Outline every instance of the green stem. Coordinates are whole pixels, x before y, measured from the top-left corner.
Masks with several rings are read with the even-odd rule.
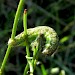
[[[25,67],[23,75],[26,75],[28,70],[30,66],[29,63],[27,63],[26,67]],[[27,57],[30,57],[29,46],[27,43],[26,48]],[[31,61],[27,59],[27,62],[30,62]]]
[[[34,50],[33,55],[33,59],[31,61],[28,57],[27,63],[28,62],[24,70],[24,71],[23,75],[27,75],[27,72],[30,66],[30,75],[33,75],[35,64],[36,66],[36,57],[39,57],[37,56],[36,55],[38,51],[38,47],[36,48],[34,48],[33,52]],[[28,52],[27,51],[27,53],[28,53]]]
[[[24,30],[24,34],[27,35],[27,9],[25,9],[23,15],[23,24]],[[28,40],[27,38],[26,41],[26,49],[27,57],[30,57],[29,49]]]
[[[3,62],[1,66],[1,71],[0,75],[1,75],[5,67],[5,65],[7,61],[11,48],[11,46],[8,46],[5,56]]]
[[[47,75],[47,72],[43,64],[41,64],[42,75]]]
[[[14,21],[13,26],[11,38],[14,39],[14,38],[16,34],[17,27],[20,15],[23,7],[24,1],[25,0],[20,0],[17,10]]]
[[[31,61],[31,60],[28,61],[30,68],[30,75],[33,75],[33,65]]]
[[[32,62],[33,57],[28,57],[26,55],[27,61],[29,66],[28,67],[26,65],[25,72],[24,72],[25,74],[24,75],[26,75],[26,73],[27,73],[28,69],[30,68],[30,75],[33,75],[33,72],[34,70],[33,70],[33,63]],[[27,69],[27,72],[26,69]],[[26,73],[25,73],[26,72]]]
[[[23,24],[24,30],[24,34],[27,35],[27,9],[25,9],[23,15]]]
[[[23,24],[24,30],[24,34],[27,35],[27,10],[25,8],[23,15]],[[27,38],[26,41],[26,49],[27,57],[30,57],[29,47]],[[25,68],[24,73],[23,75],[27,75],[26,74],[30,65],[28,64],[30,63],[28,63]],[[31,61],[27,59],[27,62],[29,62]]]
[[[13,27],[12,32],[11,39],[14,39],[16,33],[18,22],[18,18],[19,20],[20,15],[24,2],[24,0],[20,0],[17,11],[15,17]],[[10,53],[11,49],[11,45],[8,45],[8,47],[4,58],[0,69],[0,75],[2,75],[2,73],[5,67],[5,65],[8,59],[8,57]]]
[[[25,67],[23,75],[27,75],[27,72],[29,68],[29,64],[27,63],[26,67]]]

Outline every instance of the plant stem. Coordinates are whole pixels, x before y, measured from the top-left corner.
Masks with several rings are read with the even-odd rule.
[[[45,68],[43,64],[41,64],[41,68],[42,72],[43,75],[47,75],[46,69]]]
[[[24,30],[24,34],[27,35],[27,9],[25,9],[23,15],[23,24]]]
[[[35,60],[36,56],[36,55],[38,51],[38,47],[36,48],[34,48],[33,53],[33,59],[32,60],[28,59],[27,62],[28,62],[24,70],[24,71],[23,75],[27,75],[27,72],[30,66],[30,75],[33,75],[35,64],[36,66],[36,58]],[[28,52],[27,51],[27,53],[28,53]],[[38,59],[38,56],[37,57]]]
[[[32,59],[29,59],[27,58],[27,62],[29,63],[26,66],[25,70],[24,70],[24,75],[26,75],[26,73],[27,73],[28,69],[30,67],[30,75],[33,75],[33,65],[31,61]],[[23,26],[24,26],[24,34],[27,35],[27,10],[26,9],[24,10],[24,14],[23,14]],[[28,39],[26,39],[26,53],[27,53],[27,57],[29,57],[30,58],[29,45],[28,45],[28,41],[27,41]],[[28,66],[29,65],[29,66]]]
[[[18,23],[18,18],[19,20],[20,15],[24,2],[24,0],[20,0],[17,11],[15,17],[14,21],[13,26],[12,32],[11,39],[15,39],[14,38],[16,34],[17,27]],[[8,45],[8,47],[4,58],[0,69],[0,75],[2,75],[2,73],[5,67],[5,65],[8,59],[8,57],[10,53],[11,49],[11,45]]]
[[[29,68],[29,64],[27,63],[26,67],[25,67],[23,75],[26,75]]]
[[[7,61],[11,48],[11,46],[8,46],[5,56],[3,62],[1,66],[1,71],[0,75],[1,75],[5,67],[5,65]]]
[[[27,35],[27,9],[25,9],[23,15],[23,24],[24,30],[24,34]],[[26,41],[26,49],[27,57],[30,57],[29,49],[28,40],[27,38]]]
[[[31,60],[28,61],[30,68],[30,75],[33,75],[33,65],[31,61]]]
[[[33,75],[34,69],[36,65],[36,61],[37,63],[36,59],[38,59],[38,53],[37,55],[38,50],[38,46],[35,48],[34,46],[33,55],[33,59],[29,60],[28,59],[29,66],[27,66],[26,71],[30,66],[30,75]],[[26,75],[26,74],[25,73],[25,75]]]
[[[27,9],[25,9],[23,15],[23,24],[24,30],[24,34],[27,35]],[[30,57],[29,47],[27,38],[26,41],[26,49],[27,57]],[[25,68],[24,73],[23,75],[27,75],[26,74],[30,65],[28,64],[30,63],[28,63]],[[27,59],[27,62],[29,62],[31,61]]]
[[[23,7],[24,1],[25,0],[20,0],[17,10],[14,21],[13,26],[11,38],[14,39],[14,38],[16,34],[17,27],[20,15]]]

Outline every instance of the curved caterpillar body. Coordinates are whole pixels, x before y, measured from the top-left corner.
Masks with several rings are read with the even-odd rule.
[[[17,46],[25,46],[26,44],[26,42],[28,42],[32,48],[32,49],[36,46],[38,46],[41,51],[43,54],[48,54],[52,55],[56,50],[58,46],[58,38],[57,34],[51,27],[45,26],[38,26],[38,27],[27,29],[27,36],[23,34],[25,33],[23,32],[16,36],[14,40],[10,39],[9,38],[8,45],[11,45],[12,47]],[[26,40],[27,39],[29,40]],[[42,49],[40,49],[40,48],[41,48]]]

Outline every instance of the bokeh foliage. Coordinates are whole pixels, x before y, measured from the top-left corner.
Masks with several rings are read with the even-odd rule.
[[[75,67],[74,61],[75,57],[75,26],[75,0],[27,0],[24,7],[28,9],[28,28],[32,28],[32,27],[44,25],[49,26],[55,29],[58,34],[59,38],[59,46],[58,50],[54,56],[53,57],[49,57],[51,56],[42,59],[42,61],[43,65],[41,66],[39,65],[37,66],[34,74],[37,75],[46,75],[48,73],[48,75],[74,75],[75,73],[74,71]],[[19,0],[0,0],[0,67],[2,62],[2,61],[6,51],[7,46],[7,42],[11,34],[12,27],[14,19],[14,18],[16,11]],[[19,48],[15,48],[11,50],[10,56],[6,65],[5,71],[4,75],[8,75],[8,72],[11,75],[13,73],[15,75],[22,75],[23,71],[24,68],[26,64],[25,53],[25,48],[21,48],[21,47]],[[17,34],[23,31],[22,20],[22,12],[21,17],[19,20],[19,24],[17,30]],[[46,72],[48,72],[47,73],[43,73],[43,71]],[[39,60],[41,60],[40,58]]]

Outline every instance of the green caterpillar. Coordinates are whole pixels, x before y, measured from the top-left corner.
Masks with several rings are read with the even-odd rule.
[[[59,41],[56,31],[55,33],[55,29],[54,31],[51,27],[45,26],[38,26],[38,27],[27,29],[27,35],[24,35],[24,32],[23,32],[16,36],[14,40],[10,39],[9,38],[8,45],[11,45],[12,47],[19,46],[26,46],[27,41],[28,42],[32,49],[33,51],[33,48],[38,46],[39,47],[39,51],[40,49],[42,54],[47,54],[52,55],[56,50],[58,46],[58,41]]]

